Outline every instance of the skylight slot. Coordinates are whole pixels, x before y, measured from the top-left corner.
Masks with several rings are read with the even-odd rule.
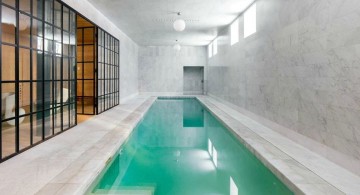
[[[247,9],[244,15],[244,38],[245,38],[253,34],[257,31],[256,26],[256,4],[254,3],[251,7]]]
[[[239,42],[239,19],[236,19],[231,25],[231,33],[230,31],[231,35],[231,45],[233,45],[238,42]]]
[[[213,42],[213,55],[216,55],[218,52],[218,44],[217,37]]]

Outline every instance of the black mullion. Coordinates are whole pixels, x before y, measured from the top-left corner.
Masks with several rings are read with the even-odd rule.
[[[81,92],[82,100],[81,98],[82,102],[82,111],[83,115],[85,113],[84,108],[84,80],[82,80],[82,94]],[[81,47],[82,51],[82,79],[84,79],[84,62],[83,62],[85,58],[84,57],[84,46]],[[84,43],[84,29],[81,29],[82,37],[82,43]]]
[[[34,145],[33,144],[33,113],[32,115],[33,109],[33,71],[33,51],[31,48],[30,53],[30,112],[31,114],[29,115],[30,119],[30,146]],[[30,48],[34,47],[33,46],[33,42],[32,38],[33,34],[32,29],[33,31],[33,18],[31,17],[30,20]],[[33,1],[31,0],[30,3],[30,12],[31,16],[33,15]]]
[[[120,46],[120,42],[117,40],[116,39],[115,52],[117,54],[115,54],[117,58],[116,59],[115,64],[116,62],[116,66],[117,74],[115,80],[116,80],[115,82],[117,83],[116,92],[117,98],[116,105],[119,105],[120,99],[119,89],[120,85],[119,76],[120,74],[119,69],[120,71],[119,62],[119,58],[120,58],[119,54]]]
[[[71,74],[70,70],[71,70],[70,58],[67,58],[68,68],[68,76],[67,81],[68,79],[68,103],[70,103],[71,103],[71,95],[70,90]],[[71,10],[69,8],[68,10],[68,25],[69,31],[68,36],[68,40],[67,40],[69,44],[68,45],[68,54],[69,52],[70,41],[71,33],[70,31],[71,27],[71,13],[70,15]],[[71,105],[69,104],[68,107],[68,125],[70,129],[72,127],[70,117],[71,119]],[[61,15],[62,22],[61,22],[63,25],[63,6],[61,6],[62,12],[61,10],[62,17]],[[62,45],[63,45],[64,44],[64,40],[63,40],[62,41]],[[63,56],[63,50],[62,52],[62,58]],[[62,46],[62,48],[63,49],[64,47]],[[62,40],[63,38],[62,36]]]
[[[94,94],[95,98],[94,102],[95,104],[94,113],[97,114],[98,114],[98,83],[98,72],[99,56],[98,57],[99,53],[98,51],[99,49],[99,42],[98,44],[99,38],[98,40],[99,33],[99,29],[95,27],[93,28],[96,30],[95,39],[96,57],[96,61],[94,63],[94,70],[95,68],[94,75],[94,85],[96,85],[95,88]]]
[[[15,40],[15,45],[16,43],[17,47],[15,47],[15,145],[15,152],[18,153],[19,151],[19,103],[20,99],[19,97],[20,93],[19,92],[20,88],[19,83],[20,78],[19,77],[19,50],[20,48],[18,47],[19,43],[19,11],[18,13],[19,5],[19,0],[16,0],[15,4],[16,18]]]
[[[64,80],[63,75],[63,63],[64,65],[63,52],[64,48],[63,47],[63,28],[64,30],[63,23],[63,4],[61,7],[61,26],[60,24],[61,32],[61,43],[62,47],[61,49],[60,66],[60,100],[60,124],[60,130],[61,132],[64,131],[63,122],[63,113],[64,109],[63,100],[63,84]]]
[[[74,14],[76,23],[75,21],[75,23],[76,25],[74,29],[75,29],[74,36],[75,34],[75,57],[74,55],[75,63],[74,61],[75,65],[75,93],[74,91],[75,97],[75,125],[77,125],[77,116],[78,112],[77,107],[77,97],[78,99],[77,92],[77,63],[78,63],[77,60],[77,42],[78,44],[77,37],[77,13]]]
[[[95,104],[96,106],[95,97],[95,86],[96,88],[95,81],[95,70],[96,54],[96,49],[97,51],[96,44],[96,34],[95,30],[96,30],[94,26],[93,29],[93,112],[91,113],[95,114]]]
[[[2,116],[0,116],[1,120],[0,123],[1,121],[0,130],[0,160],[2,160]],[[2,59],[0,59],[0,81],[2,81]],[[0,6],[0,21],[2,18],[2,6]],[[0,57],[2,54],[2,45],[0,45]],[[2,84],[0,84],[0,94],[2,94]],[[2,34],[2,28],[0,25],[0,34]],[[2,103],[0,103],[0,110],[2,110]],[[0,36],[0,42],[2,42],[2,36]],[[1,3],[1,0],[0,1]]]
[[[105,32],[103,33],[104,35],[104,40],[103,38],[104,46],[104,58],[103,73],[103,109],[102,113],[106,108],[105,109],[106,105],[106,87],[105,89],[106,85],[106,76],[105,71],[106,73],[105,69],[106,71],[105,65],[106,67],[105,63],[107,62],[106,57],[106,39]]]
[[[52,59],[52,77],[51,81],[52,89],[52,103],[51,107],[52,109],[50,110],[51,116],[48,116],[52,118],[52,135],[56,134],[55,133],[55,119],[54,121],[55,112],[54,112],[56,108],[53,108],[58,106],[57,105],[57,101],[55,105],[55,107],[54,105],[55,99],[56,101],[55,95],[55,67],[55,59],[57,54],[56,53],[56,44],[57,42],[55,40],[55,3],[56,2],[52,1],[52,23],[53,23],[51,27],[52,27],[53,36],[52,39],[53,37]]]
[[[41,2],[43,3],[42,10],[43,15],[42,13],[43,18],[42,22],[43,38],[43,48],[42,65],[42,140],[46,139],[45,138],[45,111],[44,113],[45,105],[45,48],[46,50],[45,45],[45,0]]]

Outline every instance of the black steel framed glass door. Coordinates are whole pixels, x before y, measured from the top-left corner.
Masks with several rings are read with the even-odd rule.
[[[90,115],[96,114],[96,75],[95,71],[96,65],[96,27],[91,23],[82,17],[78,15],[77,18],[77,114]]]

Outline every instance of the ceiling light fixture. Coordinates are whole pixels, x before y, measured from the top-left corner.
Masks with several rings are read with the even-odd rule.
[[[185,30],[186,24],[184,20],[182,19],[178,19],[174,21],[173,26],[173,27],[175,30],[176,31],[180,32]],[[181,12],[178,12],[177,15],[180,16],[181,14]]]

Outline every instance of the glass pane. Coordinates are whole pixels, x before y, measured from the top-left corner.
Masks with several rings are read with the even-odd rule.
[[[77,79],[83,79],[83,64],[81,63],[77,63]]]
[[[79,62],[83,62],[83,57],[82,46],[77,46],[77,61]]]
[[[2,19],[1,17],[2,22],[1,26],[2,30],[2,41],[8,43],[15,44],[15,38],[16,20],[16,15],[15,10],[9,8],[4,6],[2,6]]]
[[[89,44],[93,44],[94,42],[94,28],[85,28],[84,31],[84,43]]]
[[[63,105],[68,103],[69,101],[69,82],[65,81],[63,81],[63,87],[62,91],[63,93],[63,97],[62,102],[63,100]]]
[[[33,18],[32,31],[32,47],[41,50],[43,49],[43,40],[39,37],[43,37],[42,24],[42,22],[38,20],[34,19]]]
[[[69,74],[69,58],[63,57],[63,80],[69,80],[70,75]]]
[[[76,16],[75,12],[71,11],[70,12],[70,33],[74,35],[76,32]]]
[[[70,107],[71,111],[70,112],[70,126],[75,126],[75,122],[76,118],[75,108],[76,104],[71,104]]]
[[[61,107],[54,110],[54,133],[58,133],[61,132]]]
[[[82,37],[83,33],[82,34],[83,30],[81,29],[77,29],[77,41],[79,44],[77,45],[82,44],[83,40],[83,35]]]
[[[2,108],[1,106],[2,112],[2,119],[4,119],[11,118],[15,116],[14,107],[15,109],[15,84],[13,83],[4,83],[2,84],[1,85],[2,89],[1,100],[2,100],[1,102]]]
[[[16,1],[14,0],[2,0],[2,3],[6,4],[10,6],[15,7],[16,3]]]
[[[47,24],[45,24],[45,44],[44,42],[45,46],[45,51],[52,52],[53,52],[53,27]]]
[[[31,105],[30,97],[31,97],[30,91],[31,87],[30,86],[30,82],[22,82],[20,83],[19,84],[19,106],[22,111],[18,114],[23,115],[29,113],[30,113],[31,109],[30,107]]]
[[[19,6],[20,10],[21,10],[29,14],[31,14],[31,0],[19,0]]]
[[[55,26],[60,27],[61,27],[61,5],[58,1],[54,1],[54,17],[55,15],[54,22]]]
[[[33,82],[33,88],[32,92],[33,98],[33,112],[39,111],[43,110],[42,102],[43,98],[43,93],[42,88],[43,90],[43,86],[42,82]]]
[[[30,50],[28,49],[24,49],[20,48],[19,53],[19,79],[22,80],[30,80],[31,71],[30,62]]]
[[[82,82],[83,81],[79,80],[77,82],[77,96],[83,96],[82,92],[83,88],[82,86]]]
[[[19,42],[21,46],[30,47],[30,26],[31,26],[30,22],[31,20],[29,16],[22,14],[20,14],[19,17]]]
[[[44,76],[45,76],[44,80],[52,80],[53,78],[52,72],[53,66],[53,56],[49,54],[45,54],[44,72]]]
[[[2,45],[2,59],[1,57],[2,63],[2,70],[6,70],[7,71],[2,71],[2,80],[14,81],[15,79],[15,47],[4,45]]]
[[[84,113],[87,114],[94,114],[94,98],[92,97],[85,97],[84,100]]]
[[[68,56],[69,54],[68,48],[70,40],[69,39],[69,33],[65,32],[63,32],[63,39],[64,51],[64,55]]]
[[[31,127],[30,118],[30,114],[29,116],[21,117],[19,119],[19,149],[21,150],[29,146],[30,146],[31,132]]]
[[[61,43],[57,42],[55,42],[55,53],[57,57],[61,57],[62,55],[62,48],[63,50],[62,46],[63,46]]]
[[[33,0],[33,16],[34,16],[41,19],[43,18],[43,0]]]
[[[92,63],[84,63],[84,78],[87,79],[93,79],[94,77],[94,64]]]
[[[2,122],[2,158],[6,157],[14,153],[15,153],[15,142],[16,144],[15,137],[15,120],[9,120],[11,121]]]
[[[94,60],[94,46],[92,45],[85,45],[84,48],[84,61],[87,62],[93,62]]]
[[[75,80],[75,69],[76,63],[75,58],[70,58],[70,80]]]
[[[84,96],[94,96],[94,88],[93,90],[94,86],[94,81],[92,80],[88,81],[90,80],[85,80],[84,83]]]
[[[69,105],[65,105],[64,107],[63,105],[63,129],[68,129],[69,127],[70,122],[69,121],[69,116],[70,114],[69,109]]]
[[[33,114],[32,118],[33,132],[33,144],[34,144],[42,140],[42,116],[43,116],[42,112],[38,112],[40,113]]]
[[[62,69],[61,64],[61,58],[59,57],[55,57],[55,58],[54,62],[55,60],[54,71],[55,71],[54,74],[55,75],[54,80],[61,80],[61,67]]]
[[[68,31],[70,30],[69,25],[69,9],[65,7],[63,7],[63,29],[67,31]]]
[[[43,53],[39,51],[34,51],[32,52],[33,56],[32,70],[33,80],[42,80],[43,78]]]
[[[53,0],[45,0],[45,21],[50,22],[48,23],[53,23]]]
[[[50,110],[48,110],[44,112],[45,117],[44,120],[45,124],[44,122],[45,132],[45,138],[46,138],[53,135],[53,130],[52,132],[53,126],[53,116],[52,114],[54,109]]]
[[[52,92],[53,87],[53,83],[51,82],[44,82],[44,101],[45,105],[43,106],[45,106],[44,110],[51,108],[53,103],[53,90]],[[45,114],[47,114],[46,112]]]
[[[71,98],[71,103],[75,102],[75,93],[76,87],[75,89],[76,85],[76,81],[72,81],[71,83],[70,81],[70,95],[72,99]]]

